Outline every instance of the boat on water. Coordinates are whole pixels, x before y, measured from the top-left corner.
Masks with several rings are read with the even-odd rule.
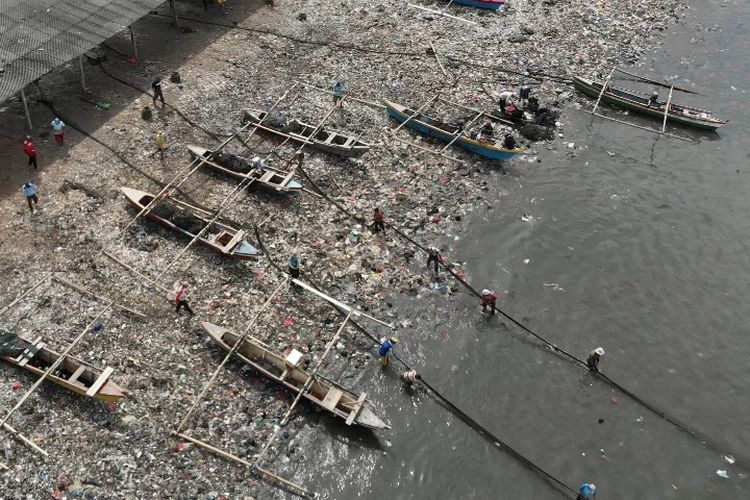
[[[314,375],[308,390],[303,394],[304,398],[339,417],[345,419],[347,425],[353,424],[372,429],[386,429],[391,428],[373,412],[364,392],[358,396],[336,383],[318,375]],[[302,360],[302,353],[294,349],[286,356],[275,352],[257,339],[247,336],[234,352],[235,356],[264,376],[279,383],[297,395],[311,376],[298,366]],[[213,340],[225,351],[230,351],[241,337],[223,327],[203,321],[202,326]]]
[[[66,356],[55,371],[44,379],[80,395],[107,402],[117,402],[127,395],[127,391],[110,380],[112,374],[114,370],[110,367],[100,369],[72,356]],[[41,377],[62,355],[46,347],[40,336],[32,342],[22,337],[13,335],[14,349],[2,348],[0,359]]]
[[[211,221],[210,227],[199,237],[198,242],[227,257],[239,260],[255,260],[262,256],[262,252],[245,240],[246,231],[234,228],[223,222],[216,221],[211,222],[213,215],[209,212],[179,200],[168,198],[156,203],[145,215],[149,219],[173,231],[193,239]],[[150,193],[127,187],[121,187],[120,189],[132,205],[141,211],[152,202],[155,196]]]
[[[203,159],[203,164],[214,170],[240,180],[252,180],[265,189],[281,194],[296,195],[301,193],[303,186],[300,182],[291,178],[292,174],[265,167],[261,170],[253,169],[250,162],[245,158],[229,153],[217,152],[198,146],[189,145],[187,147],[192,156]]]
[[[453,0],[453,4],[459,4],[473,7],[481,9],[492,10],[497,10],[501,8],[506,4],[506,0]]]
[[[639,93],[612,85],[608,82],[605,90],[602,94],[603,82],[584,78],[576,75],[573,79],[574,87],[579,91],[597,100],[601,94],[602,101],[613,106],[626,109],[661,120],[664,120],[667,102],[656,99],[652,100],[650,96]],[[667,116],[667,123],[675,123],[684,126],[715,131],[729,121],[714,117],[710,111],[680,104],[670,101]],[[659,83],[651,80],[641,78],[646,82]],[[660,83],[658,84],[665,87],[670,87]]]
[[[317,127],[297,120],[280,120],[273,117],[267,118],[268,112],[260,110],[248,109],[243,112],[242,124],[258,125],[263,131],[283,137],[299,143],[307,144],[316,149],[332,154],[347,157],[359,157],[369,150],[373,145],[360,140],[354,135],[322,127],[311,137]]]
[[[386,109],[389,115],[400,123],[406,122],[405,126],[411,128],[424,135],[431,136],[446,142],[452,143],[478,155],[494,160],[507,160],[525,151],[521,148],[507,149],[493,143],[473,139],[463,131],[463,124],[450,124],[421,113],[411,118],[415,111],[403,105],[391,101],[385,100]],[[461,134],[457,139],[457,134]]]

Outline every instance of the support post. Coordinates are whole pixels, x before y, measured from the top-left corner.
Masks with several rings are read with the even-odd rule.
[[[662,128],[661,132],[664,133],[666,130],[666,126],[671,104],[674,87],[673,85],[670,89],[670,90],[667,102],[666,102],[664,115]]]
[[[133,52],[133,56],[137,61],[138,57],[138,54],[136,41],[134,33],[132,26],[129,26],[129,28],[131,43]]]
[[[179,20],[177,12],[176,4],[175,0],[169,0],[169,2],[171,6],[175,21],[175,25],[178,31],[180,30]]]
[[[22,101],[24,108],[27,124],[29,131],[33,131],[33,128],[30,116],[27,100],[25,94],[23,87],[20,92],[21,93]]]
[[[79,65],[80,74],[81,78],[81,82],[82,88],[84,92],[88,92],[85,79],[85,75],[83,63],[83,55],[79,55],[78,59]]]

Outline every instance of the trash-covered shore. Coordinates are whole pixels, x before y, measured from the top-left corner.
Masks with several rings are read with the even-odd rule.
[[[161,186],[190,165],[187,144],[213,147],[239,129],[244,108],[268,108],[288,90],[277,111],[316,125],[333,107],[331,95],[293,84],[297,81],[325,89],[342,80],[351,96],[378,103],[385,97],[417,107],[436,94],[474,108],[491,109],[493,94],[528,83],[542,104],[558,109],[579,98],[565,80],[575,74],[594,74],[609,66],[632,63],[671,23],[679,21],[682,3],[672,0],[634,3],[629,10],[605,1],[513,0],[506,11],[491,13],[460,7],[449,12],[478,23],[471,25],[388,1],[377,6],[340,2],[276,2],[275,7],[227,2],[225,16],[217,6],[205,13],[199,3],[184,5],[183,17],[214,22],[181,21],[190,31],[178,36],[169,25],[168,9],[136,23],[142,59],[137,67],[127,65],[128,38],[116,37],[101,48],[99,65],[87,65],[87,84],[102,102],[113,103],[108,111],[78,100],[74,67],[67,66],[41,80],[45,98],[69,124],[68,145],[58,148],[43,124],[32,134],[40,151],[40,212],[30,215],[20,194],[13,191],[0,202],[5,237],[0,243],[3,305],[40,280],[59,275],[103,297],[97,302],[52,280],[3,315],[2,329],[44,339],[61,352],[111,299],[148,315],[147,321],[114,309],[99,318],[106,328],[88,335],[71,353],[96,365],[114,367],[113,379],[131,393],[118,406],[104,405],[45,383],[8,422],[50,453],[45,460],[6,432],[0,460],[11,468],[0,477],[3,498],[111,498],[273,498],[287,495],[246,468],[211,454],[172,434],[224,356],[199,327],[206,320],[243,332],[285,276],[268,264],[271,257],[283,268],[295,248],[302,258],[302,279],[312,278],[327,294],[401,327],[409,322],[410,311],[399,310],[399,295],[436,294],[436,301],[448,301],[463,288],[442,273],[436,282],[425,266],[426,255],[390,230],[377,235],[368,229],[374,208],[421,244],[438,246],[448,265],[461,274],[461,256],[452,253],[450,236],[459,233],[476,210],[503,209],[500,195],[488,180],[499,168],[453,147],[445,152],[464,160],[462,164],[408,147],[384,133],[395,126],[381,108],[347,99],[324,125],[353,133],[377,146],[359,159],[341,159],[305,148],[304,172],[337,203],[366,222],[361,224],[325,200],[309,194],[285,199],[253,188],[236,196],[221,215],[247,228],[249,241],[257,243],[252,227],[257,224],[269,255],[252,264],[232,262],[196,245],[170,264],[189,241],[141,219],[118,235],[138,212],[128,207],[118,187],[127,186],[157,193]],[[187,427],[190,434],[248,460],[258,454],[293,400],[289,393],[233,361],[223,368]],[[343,318],[321,299],[284,287],[253,325],[250,333],[281,352],[296,347],[313,367]],[[322,368],[322,373],[359,392],[362,372],[377,368],[374,342],[349,326]],[[263,465],[289,480],[309,466],[294,434],[319,412],[303,404],[268,453]],[[173,195],[216,210],[231,193],[238,182],[200,168]],[[517,137],[527,152],[504,167],[510,179],[543,167],[546,149],[572,150],[564,140],[565,114],[551,141],[533,142]],[[297,146],[276,140],[259,131],[244,146],[234,140],[225,150],[246,156],[262,155],[272,167],[283,168]],[[105,250],[144,274],[170,290],[177,281],[189,282],[195,318],[175,314],[171,298],[104,255]],[[0,372],[0,406],[7,412],[35,381],[22,370],[5,364]],[[147,89],[155,76],[163,75],[166,102],[177,109],[159,109],[149,122],[140,117],[151,98],[132,88]],[[401,128],[397,136],[436,151],[444,146]],[[45,124],[54,113],[32,92],[36,122]],[[442,104],[433,109],[445,118],[464,119],[473,113]],[[162,129],[168,140],[165,161],[154,155],[153,136]],[[385,328],[357,320],[377,338],[389,334]],[[168,81],[172,71],[180,72],[180,84]],[[18,113],[21,104],[14,102],[4,114]]]

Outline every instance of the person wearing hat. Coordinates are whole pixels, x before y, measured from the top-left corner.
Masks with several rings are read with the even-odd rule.
[[[595,484],[584,483],[580,488],[576,500],[593,500],[596,496],[596,488]]]
[[[23,149],[24,153],[28,156],[28,165],[31,166],[33,165],[34,169],[37,169],[37,158],[35,146],[30,135],[27,135],[23,143]]]
[[[166,136],[163,131],[157,131],[155,137],[155,141],[156,151],[160,153],[160,157],[163,161],[164,157],[164,153],[167,141]]]
[[[602,347],[598,347],[591,352],[587,359],[587,365],[590,370],[598,373],[599,372],[598,368],[598,364],[601,358],[604,354],[604,350]]]
[[[386,338],[381,339],[381,343],[379,349],[379,354],[381,357],[380,361],[381,365],[386,366],[389,364],[389,358],[395,344],[398,343],[398,338],[393,335],[390,339]]]
[[[490,308],[490,314],[493,315],[495,314],[495,307],[497,299],[497,293],[488,289],[484,289],[481,293],[483,312],[486,312],[488,305]]]
[[[53,131],[54,138],[56,142],[59,146],[63,146],[64,136],[64,132],[65,124],[59,117],[55,117],[51,124]]]

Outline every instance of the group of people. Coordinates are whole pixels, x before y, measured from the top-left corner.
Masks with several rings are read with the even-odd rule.
[[[541,125],[547,125],[549,120],[553,119],[554,115],[549,108],[541,107],[537,98],[531,94],[531,86],[524,84],[519,87],[517,101],[515,92],[506,90],[499,93],[498,98],[498,106],[504,118],[508,119],[516,123],[522,123],[526,121],[526,114],[527,112],[533,115],[534,123]]]

